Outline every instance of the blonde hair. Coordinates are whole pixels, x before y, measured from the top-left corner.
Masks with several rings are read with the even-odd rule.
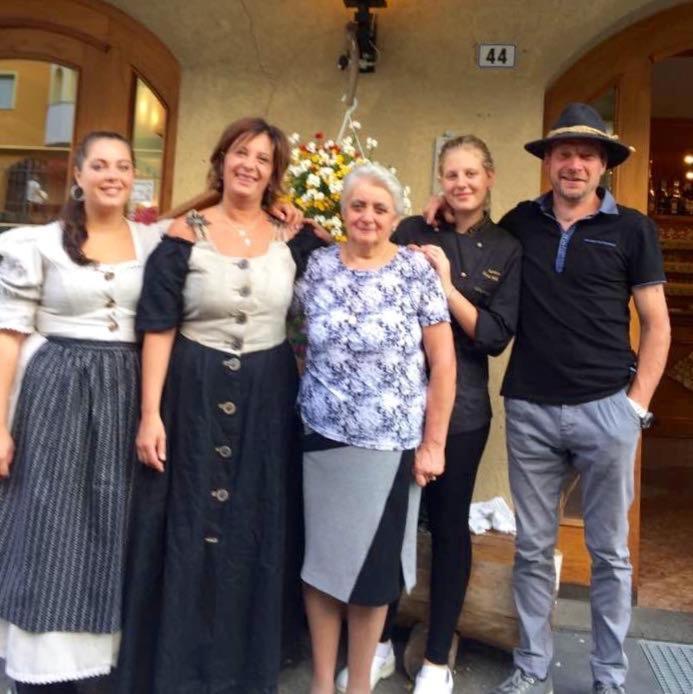
[[[489,148],[485,142],[480,138],[472,134],[465,134],[446,141],[441,148],[438,161],[438,168],[439,174],[442,178],[444,164],[447,154],[451,151],[459,148],[471,150],[476,150],[481,156],[482,165],[487,174],[495,174],[495,164]],[[484,204],[485,210],[489,212],[491,205],[491,194],[489,189]]]
[[[489,149],[485,142],[480,138],[472,134],[466,134],[446,141],[443,145],[440,151],[438,164],[439,174],[442,175],[444,162],[447,153],[457,148],[476,149],[481,155],[482,164],[487,173],[495,173],[495,165]]]

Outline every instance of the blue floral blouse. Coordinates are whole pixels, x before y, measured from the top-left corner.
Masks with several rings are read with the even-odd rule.
[[[355,446],[380,450],[404,450],[416,447],[421,442],[426,401],[427,374],[422,341],[422,327],[449,321],[447,302],[436,273],[422,255],[401,247],[389,263],[374,270],[352,270],[343,265],[338,245],[314,251],[311,256],[305,274],[296,285],[296,296],[305,313],[308,345],[299,398],[303,420],[310,428],[328,438]]]

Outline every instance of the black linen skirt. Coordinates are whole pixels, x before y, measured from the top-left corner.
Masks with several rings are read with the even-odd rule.
[[[120,630],[122,605],[122,586],[132,478],[136,460],[134,446],[139,400],[139,355],[134,343],[49,338],[31,358],[24,375],[12,429],[16,450],[9,478],[0,481],[0,617],[30,632],[60,631],[110,633]]]
[[[143,466],[138,475],[126,585],[126,610],[117,689],[123,694],[266,694],[276,691],[282,635],[287,623],[284,615],[300,601],[301,480],[298,418],[296,412],[297,372],[293,354],[287,342],[270,349],[235,357],[179,336],[174,347],[164,397],[163,409],[169,450],[163,475]]]

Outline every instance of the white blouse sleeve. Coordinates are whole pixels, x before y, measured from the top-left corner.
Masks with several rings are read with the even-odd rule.
[[[0,234],[0,330],[10,330],[30,335],[34,331],[36,310],[42,295],[43,271],[42,257],[38,245],[39,234],[43,227],[16,228]]]
[[[144,224],[131,222],[134,226],[138,235],[143,253],[144,259],[148,258],[151,253],[159,243],[162,237],[168,230],[174,220],[170,219],[166,219],[155,222],[151,224]]]

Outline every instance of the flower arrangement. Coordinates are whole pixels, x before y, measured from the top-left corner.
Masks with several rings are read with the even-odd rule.
[[[357,134],[360,124],[356,121],[351,121],[351,134],[339,142],[327,139],[319,132],[315,134],[315,140],[300,144],[300,136],[295,132],[289,139],[292,146],[290,163],[287,174],[287,185],[290,201],[309,218],[313,219],[329,232],[337,242],[345,240],[344,229],[340,213],[340,201],[344,178],[355,164],[362,161],[369,161],[373,152],[378,146],[377,140],[367,137],[363,148]],[[409,188],[405,186],[404,191],[406,212],[410,212]],[[393,174],[397,171],[390,166],[390,170]]]

